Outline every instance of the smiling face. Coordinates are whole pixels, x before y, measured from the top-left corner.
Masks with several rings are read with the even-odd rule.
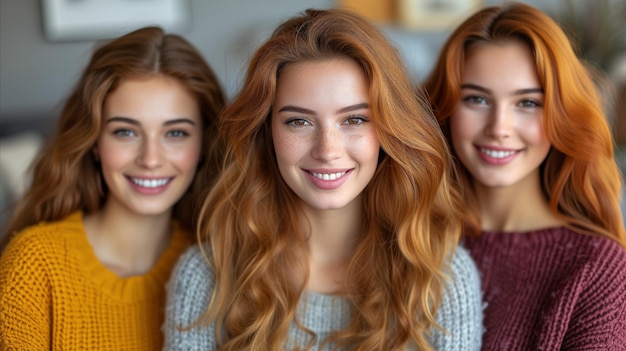
[[[329,58],[288,64],[279,76],[271,120],[273,140],[279,171],[287,185],[311,208],[319,210],[341,209],[351,204],[356,204],[355,199],[361,199],[360,195],[373,176],[378,163],[379,144],[369,105],[367,79],[360,67],[349,58]]]
[[[153,77],[143,80],[125,80],[109,95],[104,104],[102,129],[94,151],[101,163],[103,177],[109,191],[105,206],[116,206],[137,214],[148,215],[168,214],[176,202],[182,197],[194,178],[201,153],[202,129],[202,122],[197,102],[192,94],[177,80],[165,77]]]
[[[530,48],[520,41],[508,41],[500,43],[479,43],[469,50],[462,79],[461,99],[450,121],[452,144],[460,160],[473,176],[475,184],[490,187],[505,187],[524,184],[530,179],[536,185],[539,175],[539,167],[549,152],[551,145],[543,130],[544,94],[538,78]]]

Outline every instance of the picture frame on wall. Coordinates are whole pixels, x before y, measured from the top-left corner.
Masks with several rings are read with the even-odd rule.
[[[398,0],[398,16],[400,24],[409,29],[438,31],[445,30],[451,30],[468,16],[482,7],[482,0]]]
[[[167,31],[183,31],[190,25],[191,17],[189,0],[41,0],[44,35],[48,41],[96,40],[113,38],[142,27],[153,25],[162,27]]]

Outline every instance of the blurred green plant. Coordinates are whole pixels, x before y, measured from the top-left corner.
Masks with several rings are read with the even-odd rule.
[[[580,57],[607,72],[611,69],[615,59],[626,52],[626,0],[561,0],[558,9],[557,14],[553,17],[561,26],[568,35]]]

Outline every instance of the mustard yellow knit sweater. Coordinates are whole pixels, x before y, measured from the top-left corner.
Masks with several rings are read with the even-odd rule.
[[[161,328],[164,318],[165,286],[179,255],[191,244],[190,236],[175,226],[170,244],[150,272],[145,275],[121,278],[110,271],[97,259],[87,239],[82,222],[82,212],[76,212],[60,222],[44,223],[27,228],[12,239],[0,258],[0,350],[161,350],[163,341]]]

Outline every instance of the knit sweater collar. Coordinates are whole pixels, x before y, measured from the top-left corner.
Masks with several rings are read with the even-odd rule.
[[[88,241],[82,220],[83,214],[80,210],[69,216],[67,220],[68,227],[75,230],[77,235],[74,235],[72,244],[76,247],[78,258],[83,264],[83,270],[97,288],[114,299],[123,302],[134,302],[146,299],[152,299],[155,295],[162,294],[163,287],[167,282],[173,266],[179,255],[189,243],[188,236],[182,231],[177,223],[173,221],[172,228],[173,234],[167,247],[150,271],[145,274],[127,277],[120,277],[111,271],[98,260],[93,249]]]

